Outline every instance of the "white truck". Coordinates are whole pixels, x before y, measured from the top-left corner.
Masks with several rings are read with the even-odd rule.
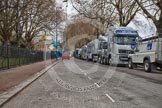
[[[132,45],[130,46],[134,46],[134,45],[137,46],[133,48],[135,48],[133,53],[128,55],[130,56],[129,57],[128,66],[131,70],[132,69],[138,66],[139,65],[144,65],[144,69],[146,72],[150,72],[154,69],[161,68],[162,70],[162,34],[158,34],[157,36],[154,36],[147,38],[140,40],[142,39],[137,39],[136,44]]]
[[[85,45],[81,47],[80,56],[81,59],[86,60],[87,58],[87,45]]]
[[[98,55],[98,62],[102,64],[106,64],[105,59],[103,59],[107,57],[107,44],[108,36],[104,35],[100,35],[98,39],[99,40],[99,44]]]
[[[133,49],[130,46],[133,41],[134,43],[134,41],[138,36],[139,38],[138,32],[135,30],[129,27],[113,27],[109,29],[108,30],[108,34],[107,32],[108,37],[107,42],[107,46],[104,46],[108,48],[107,49],[103,49],[102,54],[101,63],[107,64],[110,65],[127,65],[128,63],[128,54],[130,51],[131,53]]]
[[[99,41],[100,40],[96,39],[94,40],[93,40],[87,44],[87,58],[88,60],[92,60],[93,62],[97,61],[98,57],[98,53],[97,55],[99,46]]]

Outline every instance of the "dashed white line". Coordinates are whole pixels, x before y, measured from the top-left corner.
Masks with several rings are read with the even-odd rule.
[[[85,76],[87,76],[87,73],[84,73]]]
[[[96,83],[93,83],[98,86],[96,87],[101,87]]]
[[[115,101],[111,96],[106,93],[105,95],[114,103]]]
[[[90,77],[87,78],[90,80],[92,80],[92,78]]]

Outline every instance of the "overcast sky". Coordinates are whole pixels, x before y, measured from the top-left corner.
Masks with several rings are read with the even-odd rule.
[[[68,4],[67,11],[69,17],[71,17],[73,15],[77,14],[77,12],[73,7],[70,2],[70,0],[68,0]],[[66,3],[62,1],[65,1],[63,0],[57,0],[57,2],[58,6],[62,7],[65,11],[66,13]]]
[[[135,17],[137,21],[141,22],[140,25],[134,24],[136,23],[131,22],[128,26],[138,30],[139,34],[143,37],[146,37],[144,36],[155,34],[156,30],[156,28],[154,24],[153,25],[152,21],[148,21],[145,17],[141,15],[138,15]],[[70,0],[68,0],[68,8],[67,6],[68,19],[72,18],[70,17],[72,16],[76,14],[77,14],[77,12],[72,6],[70,2]],[[62,7],[65,11],[66,13],[66,3],[63,2],[63,0],[57,0],[58,6]]]

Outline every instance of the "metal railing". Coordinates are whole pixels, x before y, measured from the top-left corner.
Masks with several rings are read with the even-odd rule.
[[[28,64],[34,63],[37,62],[44,61],[45,59],[47,60],[56,58],[55,57],[55,55],[49,52],[38,51],[34,50],[21,48],[8,46],[4,46],[6,47],[0,47],[0,70],[5,69],[7,69],[23,65]],[[46,57],[43,56],[47,55],[46,56]]]

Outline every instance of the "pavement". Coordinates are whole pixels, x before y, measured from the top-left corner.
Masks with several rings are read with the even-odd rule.
[[[44,74],[23,90],[2,106],[2,108],[162,108],[162,74],[157,72],[153,73],[147,73],[140,69],[132,70],[125,67],[110,67],[105,65],[101,65],[97,63],[88,62],[72,58],[69,60],[64,60],[53,66]]]
[[[46,61],[40,62],[27,65],[14,68],[2,71],[1,70],[0,77],[0,92],[1,90],[0,99],[0,107],[2,106],[11,99],[24,89],[24,88],[28,86],[37,79],[50,69],[52,67],[58,63],[60,61],[52,60],[48,60]],[[30,70],[31,69],[33,70]]]
[[[40,72],[40,71],[56,61],[57,60],[46,60],[48,61],[44,61],[30,64],[17,67],[9,69],[4,70],[0,70],[0,94],[8,90],[22,82],[29,78],[38,72]]]

